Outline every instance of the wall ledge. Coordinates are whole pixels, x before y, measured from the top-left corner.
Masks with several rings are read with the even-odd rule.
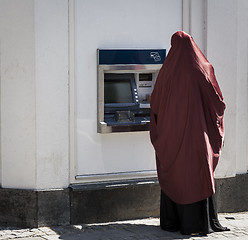
[[[24,227],[33,227],[74,224],[92,223],[133,219],[152,217],[159,217],[160,188],[157,179],[153,178],[151,179],[129,180],[130,181],[107,182],[87,184],[72,184],[67,189],[53,190],[32,190],[6,189],[0,188],[0,225]],[[248,210],[248,174],[240,174],[230,178],[216,179],[216,198],[219,212],[240,212]]]

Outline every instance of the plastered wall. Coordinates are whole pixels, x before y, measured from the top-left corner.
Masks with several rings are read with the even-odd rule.
[[[36,164],[35,160],[36,154],[36,140],[35,136],[36,128],[35,113],[36,109],[35,72],[35,58],[34,19],[34,3],[32,0],[16,1],[6,1],[0,0],[0,21],[1,31],[0,52],[1,96],[1,178],[1,184],[6,187],[27,188],[35,188],[36,182]]]
[[[217,79],[221,87],[226,105],[227,106],[225,114],[225,141],[220,163],[217,168],[216,176],[219,177],[233,176],[237,173],[246,173],[248,160],[247,155],[247,82],[247,59],[248,55],[247,42],[247,27],[244,26],[247,24],[247,1],[231,1],[233,0],[223,1],[219,0],[217,1],[208,1],[207,9],[208,13],[207,20],[207,56],[214,66]]]
[[[161,0],[156,1],[144,0],[134,0],[118,1],[112,0],[100,1],[96,0],[90,1],[83,1],[77,0],[75,3],[75,53],[76,113],[76,156],[75,163],[77,166],[76,172],[72,172],[72,177],[77,175],[104,174],[124,173],[128,172],[154,170],[156,169],[155,160],[155,154],[149,138],[149,132],[130,132],[124,133],[102,134],[97,133],[97,56],[96,52],[98,48],[107,49],[145,49],[164,48],[168,51],[170,47],[170,39],[172,34],[176,31],[182,29],[182,0],[173,1]]]
[[[205,0],[169,1],[120,1],[106,0],[102,1],[66,0],[0,0],[0,65],[1,137],[0,182],[2,187],[9,188],[40,189],[66,188],[70,182],[74,182],[77,174],[137,169],[145,164],[151,168],[155,168],[153,149],[150,144],[148,133],[113,135],[100,135],[96,133],[96,48],[138,48],[161,47],[169,50],[171,33],[183,28],[183,19],[187,19],[186,27],[214,67],[227,107],[225,117],[225,143],[220,161],[215,176],[219,178],[234,176],[238,173],[246,173],[248,168],[247,147],[247,124],[248,120],[247,107],[247,90],[248,42],[247,21],[248,2],[244,0],[235,1],[229,0]],[[188,4],[186,14],[182,18],[183,4]],[[129,148],[118,150],[119,142]],[[75,135],[74,141],[68,137],[73,131]],[[121,157],[118,165],[117,158],[121,152]],[[104,8],[108,14],[102,15]],[[138,158],[149,159],[143,162]],[[73,12],[69,6],[75,6]],[[73,85],[76,91],[70,91]]]
[[[68,187],[69,179],[69,129],[68,115],[69,110],[68,99],[68,0],[25,0],[21,1],[15,0],[0,0],[0,20],[1,26],[0,31],[1,35],[0,48],[1,100],[1,186],[7,188],[42,189]]]

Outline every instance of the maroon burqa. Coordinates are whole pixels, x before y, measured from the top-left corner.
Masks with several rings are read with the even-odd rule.
[[[214,172],[218,162],[224,133],[223,116],[225,108],[221,91],[215,77],[214,70],[212,66],[205,57],[196,44],[191,36],[181,31],[174,34],[171,39],[171,48],[159,73],[151,98],[151,114],[150,133],[151,141],[155,149],[158,175],[160,185],[163,191],[170,199],[179,204],[188,204],[203,200],[213,195],[215,191]]]

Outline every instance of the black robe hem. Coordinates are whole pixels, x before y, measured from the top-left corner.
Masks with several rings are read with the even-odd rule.
[[[221,225],[218,219],[217,214],[217,209],[215,201],[215,196],[213,195],[208,198],[198,202],[191,204],[178,204],[173,201],[165,194],[161,190],[160,215],[160,226],[163,230],[167,231],[174,232],[180,231],[182,235],[190,235],[205,236],[210,233],[224,231],[229,231],[229,229]]]

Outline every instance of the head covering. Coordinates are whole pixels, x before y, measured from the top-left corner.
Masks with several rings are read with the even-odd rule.
[[[207,198],[215,193],[214,171],[218,162],[221,148],[224,131],[223,117],[225,108],[221,91],[215,77],[214,70],[212,66],[200,50],[191,36],[184,32],[180,31],[174,34],[171,39],[171,48],[159,73],[151,98],[151,112],[150,133],[151,141],[155,149],[158,176],[160,185],[163,191],[175,202],[179,204],[190,204]]]

